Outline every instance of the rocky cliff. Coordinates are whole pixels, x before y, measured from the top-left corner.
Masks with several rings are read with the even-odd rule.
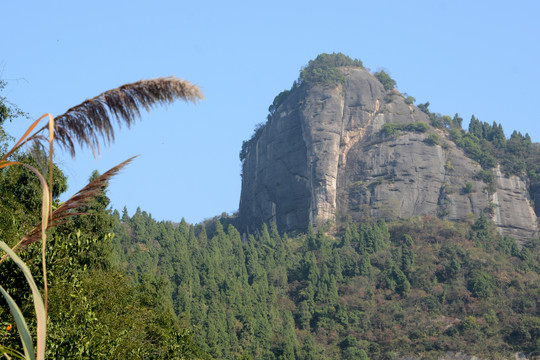
[[[339,67],[345,77],[345,83],[330,87],[322,84],[303,84],[293,89],[279,106],[249,146],[243,165],[242,190],[239,212],[244,226],[253,229],[262,223],[275,221],[281,231],[305,230],[309,223],[318,224],[331,221],[359,220],[366,216],[389,219],[406,218],[417,215],[439,216],[451,220],[472,220],[484,211],[492,216],[501,233],[511,235],[522,241],[537,233],[537,221],[527,189],[527,178],[507,177],[497,168],[493,170],[495,181],[489,186],[478,178],[481,168],[448,138],[445,131],[431,127],[425,132],[404,131],[384,138],[380,132],[384,124],[402,124],[430,123],[428,116],[412,104],[407,104],[403,96],[395,89],[388,90],[369,72],[359,67]]]

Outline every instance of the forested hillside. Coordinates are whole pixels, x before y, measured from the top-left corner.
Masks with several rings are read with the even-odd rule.
[[[513,352],[537,353],[540,349],[540,319],[538,312],[540,289],[539,243],[536,239],[520,250],[512,238],[499,236],[491,222],[483,216],[472,223],[453,223],[430,217],[418,218],[389,223],[368,219],[358,224],[351,224],[334,236],[320,228],[315,235],[310,227],[306,234],[291,237],[279,235],[275,226],[264,226],[258,234],[244,237],[230,224],[225,230],[218,220],[213,234],[208,234],[203,226],[194,226],[182,221],[178,228],[167,222],[156,222],[148,213],[139,210],[132,216],[115,214],[114,246],[119,266],[133,277],[142,280],[149,274],[169,291],[169,301],[180,319],[196,328],[195,341],[214,358],[227,359],[245,358],[262,359],[392,359],[395,355],[414,354],[434,358],[442,353],[458,351],[490,358],[508,357]]]

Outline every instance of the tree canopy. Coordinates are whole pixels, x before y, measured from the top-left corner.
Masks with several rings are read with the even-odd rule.
[[[301,70],[299,78],[299,83],[308,83],[323,84],[324,86],[333,87],[345,82],[345,77],[338,67],[349,66],[363,68],[362,60],[353,59],[341,53],[334,53],[330,54],[324,53],[318,55],[314,60],[310,60],[307,65]]]

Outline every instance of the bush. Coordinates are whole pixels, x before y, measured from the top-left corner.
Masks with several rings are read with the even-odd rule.
[[[363,65],[361,61],[357,59],[353,59],[341,53],[334,53],[330,54],[324,53],[317,56],[317,58],[309,61],[308,65],[300,72],[299,82],[312,83],[319,83],[331,87],[336,86],[345,82],[345,77],[338,67],[347,66],[351,66],[363,68]]]
[[[400,134],[400,130],[404,127],[400,124],[391,123],[387,123],[382,126],[380,133],[384,138],[395,138],[399,136]]]
[[[268,118],[269,119],[274,115],[278,108],[284,101],[288,96],[290,92],[290,90],[285,90],[281,92],[274,98],[274,99],[272,104],[270,105],[268,109],[269,113]]]
[[[418,122],[412,123],[406,125],[394,123],[387,123],[383,125],[380,131],[380,135],[384,138],[396,138],[401,134],[400,131],[407,131],[411,132],[424,133],[429,129],[429,125],[423,122]]]
[[[476,190],[473,183],[471,182],[466,182],[464,189],[464,192],[467,194],[475,192]]]
[[[486,298],[490,297],[493,293],[494,286],[494,282],[492,276],[483,271],[478,271],[474,273],[469,283],[469,287],[472,295],[478,298]]]
[[[413,103],[417,100],[415,98],[411,96],[407,96],[405,99],[405,103],[409,105],[415,104]]]
[[[428,102],[424,103],[426,104],[418,104],[417,107],[423,112],[429,115],[430,114],[429,107],[430,103]]]
[[[426,143],[433,146],[438,145],[440,145],[440,137],[436,134],[431,134],[423,141]]]
[[[375,76],[382,84],[387,91],[392,89],[396,86],[396,81],[391,78],[385,71],[381,71],[374,74]]]
[[[424,133],[429,129],[429,125],[423,122],[418,122],[410,124],[409,123],[406,127],[406,128],[408,131],[412,131],[420,133]]]
[[[496,184],[495,177],[494,173],[488,170],[480,170],[476,175],[476,179],[483,181],[487,186],[488,184],[488,192],[491,194],[495,192],[496,188]]]

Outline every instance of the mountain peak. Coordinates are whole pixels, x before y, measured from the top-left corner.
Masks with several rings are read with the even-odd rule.
[[[536,216],[530,205],[526,181],[516,176],[505,178],[498,168],[491,170],[493,183],[489,186],[477,175],[484,171],[447,137],[448,131],[430,126],[432,122],[426,104],[422,111],[395,89],[387,74],[372,74],[360,65],[320,66],[320,64],[335,64],[338,55],[334,54],[311,61],[301,74],[300,82],[274,103],[268,121],[251,141],[244,154],[240,214],[242,223],[251,230],[263,223],[276,222],[280,231],[303,231],[311,224],[317,225],[328,222],[356,221],[368,217],[391,219],[428,215],[456,221],[469,221],[484,212],[491,216],[502,233],[514,236],[521,241],[536,233]]]

